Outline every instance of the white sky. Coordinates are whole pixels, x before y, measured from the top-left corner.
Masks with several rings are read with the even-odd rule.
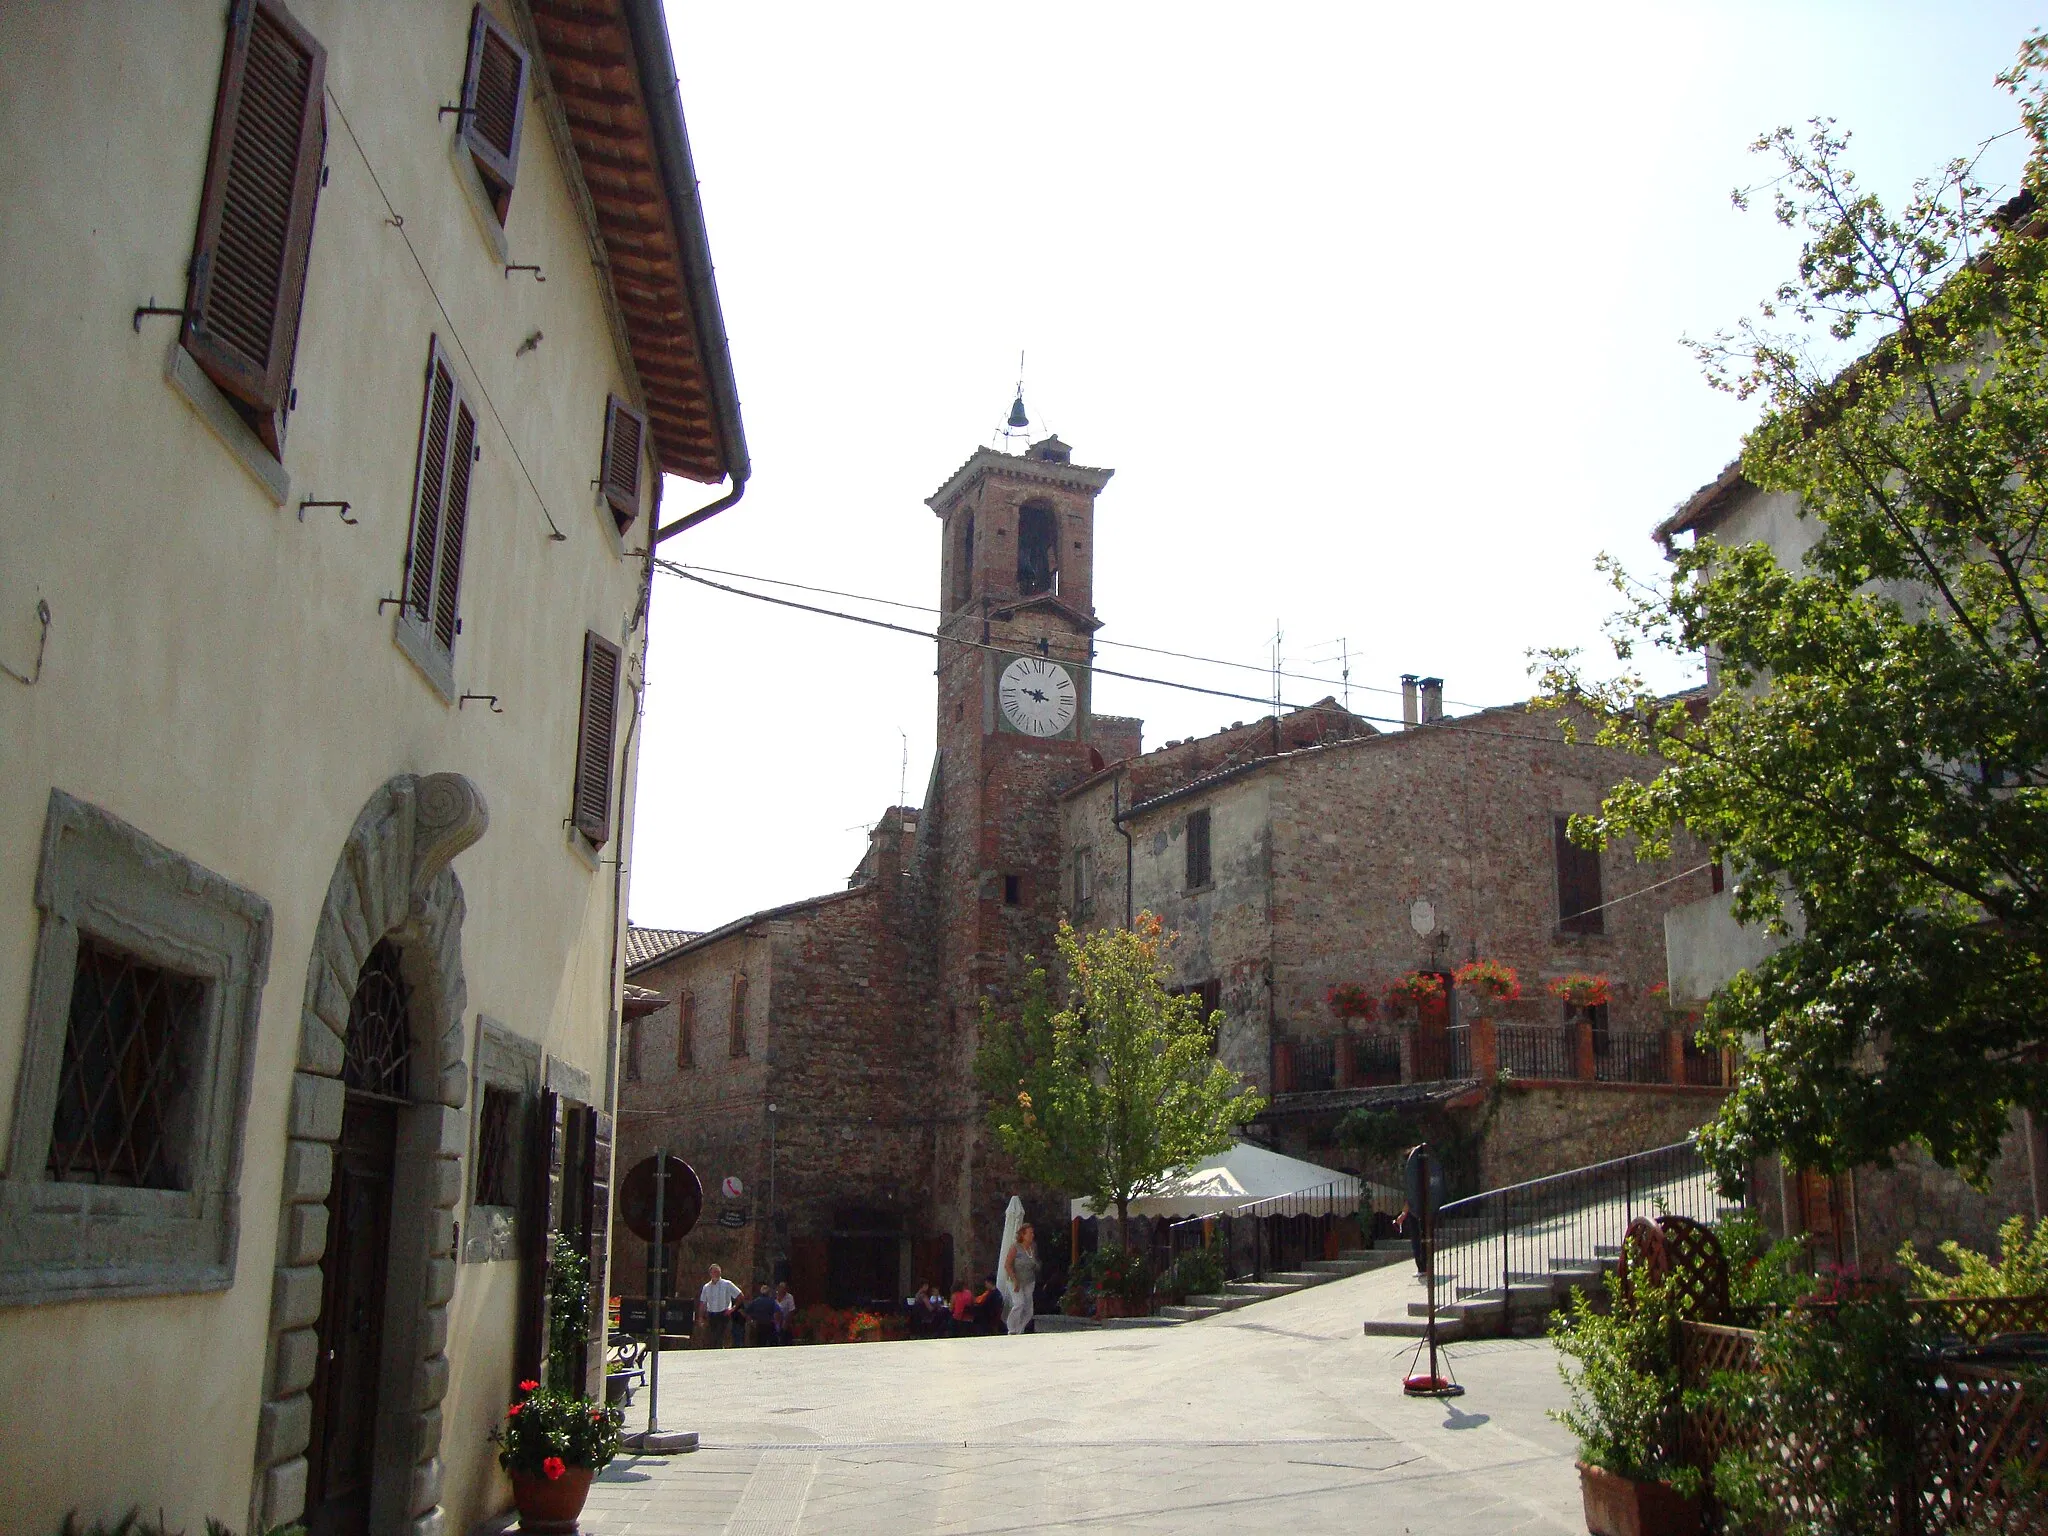
[[[1030,414],[1116,477],[1098,502],[1096,595],[1101,637],[1265,665],[1277,619],[1291,670],[1337,676],[1334,640],[1349,639],[1353,683],[1392,689],[1402,671],[1442,674],[1450,699],[1485,705],[1526,696],[1528,647],[1595,646],[1613,601],[1591,564],[1602,549],[1652,569],[1651,526],[1736,454],[1749,411],[1707,390],[1678,338],[1733,323],[1787,270],[1791,246],[1764,211],[1734,214],[1729,189],[1761,178],[1746,144],[1768,127],[1829,113],[1854,130],[1863,179],[1888,196],[2016,120],[1995,84],[2037,9],[1998,0],[1917,4],[1311,5],[713,5],[670,1],[669,15],[755,470],[741,506],[662,549],[680,561],[927,604],[938,591],[937,520],[921,503],[1001,421],[1024,349]],[[640,924],[697,928],[843,886],[909,755],[907,800],[921,802],[934,744],[930,644],[730,597],[663,576],[657,580],[630,910]],[[1257,716],[1259,706],[1100,679],[1095,707],[1145,717],[1147,746]],[[1105,650],[1102,664],[1265,696],[1265,677]],[[2015,180],[2020,149],[2009,137],[1985,161],[1992,182]],[[671,480],[669,518],[716,494]],[[1354,690],[1353,707],[1382,715],[1399,701]],[[1337,689],[1287,683],[1290,704]],[[929,615],[862,609],[924,627]]]

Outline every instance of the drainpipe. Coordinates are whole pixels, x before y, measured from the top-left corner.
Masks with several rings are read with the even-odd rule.
[[[1120,801],[1120,793],[1124,775],[1120,773],[1113,783],[1113,824],[1125,840],[1127,851],[1125,888],[1126,892],[1126,914],[1125,929],[1130,930],[1134,925],[1134,844],[1131,834],[1125,824]]]

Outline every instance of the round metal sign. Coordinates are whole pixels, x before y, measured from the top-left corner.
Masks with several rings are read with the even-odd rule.
[[[728,1175],[723,1180],[721,1186],[722,1194],[728,1199],[738,1199],[743,1195],[744,1187],[741,1178],[736,1175]]]
[[[670,1154],[666,1159],[666,1178],[663,1205],[663,1240],[672,1242],[690,1233],[702,1213],[703,1191],[699,1177],[687,1162]],[[621,1185],[620,1212],[628,1228],[644,1241],[655,1242],[656,1157],[650,1156],[633,1166]]]

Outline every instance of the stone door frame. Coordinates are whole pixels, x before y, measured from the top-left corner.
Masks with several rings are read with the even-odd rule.
[[[362,963],[378,940],[388,937],[399,946],[413,1032],[412,1102],[400,1110],[371,1508],[372,1531],[442,1536],[441,1404],[449,1383],[447,1306],[455,1285],[455,1209],[463,1192],[460,1162],[466,1144],[465,983],[460,950],[465,899],[449,862],[486,832],[489,812],[477,787],[458,773],[388,779],[359,812],[331,876],[310,953],[288,1116],[281,1209],[256,1447],[250,1528],[262,1531],[299,1518],[305,1507],[314,1372],[334,1147],[341,1129],[345,1093],[341,1077],[350,1004]]]

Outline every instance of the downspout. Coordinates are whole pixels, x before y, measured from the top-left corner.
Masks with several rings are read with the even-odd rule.
[[[652,547],[673,536],[695,527],[737,504],[745,494],[751,466],[742,462],[731,474],[731,490],[725,496],[654,531],[651,538],[649,555],[652,556]],[[649,582],[651,588],[652,562],[649,558]]]
[[[1113,825],[1125,840],[1127,852],[1125,889],[1126,893],[1126,914],[1125,927],[1127,931],[1134,927],[1134,844],[1121,810],[1120,793],[1124,774],[1120,772],[1113,784]]]

